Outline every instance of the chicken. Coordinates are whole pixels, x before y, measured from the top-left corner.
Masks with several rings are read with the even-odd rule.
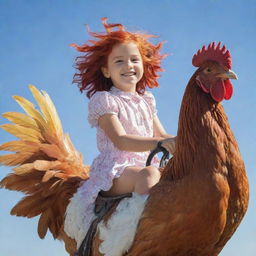
[[[218,255],[239,225],[247,209],[249,195],[248,182],[244,165],[237,143],[231,130],[224,109],[220,102],[224,99],[230,99],[233,92],[233,87],[229,79],[237,79],[235,73],[231,71],[231,56],[225,47],[211,43],[208,48],[204,47],[195,54],[192,62],[194,66],[199,67],[190,79],[184,94],[180,111],[176,147],[176,151],[173,157],[168,163],[164,170],[159,183],[150,190],[150,194],[140,220],[134,241],[127,256],[214,256]],[[94,256],[99,255],[98,248],[101,241],[98,236],[94,244]]]
[[[219,102],[225,99],[230,99],[233,91],[229,79],[237,77],[231,70],[231,57],[229,52],[219,44],[211,43],[206,50],[205,46],[193,56],[193,65],[199,67],[193,75],[188,84],[182,101],[179,119],[176,149],[175,154],[166,167],[159,183],[150,191],[150,195],[139,224],[133,245],[128,254],[134,256],[140,255],[207,256],[218,255],[224,246],[234,233],[241,221],[247,209],[249,196],[248,187],[248,182],[244,165],[237,143],[231,130],[223,107]]]
[[[225,47],[212,43],[208,47],[204,47],[195,54],[192,62],[198,69],[188,83],[181,105],[175,154],[164,169],[159,183],[151,189],[139,222],[134,240],[126,255],[133,256],[213,256],[218,255],[239,225],[247,209],[249,195],[247,178],[243,161],[236,141],[228,123],[221,101],[230,99],[233,92],[233,87],[229,79],[235,79],[236,75],[231,70],[232,63],[230,54]],[[1,186],[27,193],[25,199],[16,205],[11,213],[20,216],[32,217],[37,215],[41,215],[39,223],[39,235],[43,238],[49,228],[55,238],[64,240],[66,248],[70,255],[74,255],[77,248],[77,241],[67,235],[64,230],[64,218],[65,210],[72,196],[79,188],[81,181],[88,179],[89,175],[89,168],[83,165],[80,158],[76,159],[79,155],[73,146],[64,147],[71,144],[70,140],[61,141],[64,136],[55,111],[54,119],[58,124],[56,128],[47,109],[45,100],[49,101],[47,94],[42,95],[32,86],[32,91],[40,105],[43,116],[43,120],[28,102],[24,110],[33,118],[7,113],[3,116],[19,125],[12,128],[6,125],[2,127],[22,140],[3,144],[0,149],[18,152],[12,155],[0,156],[0,163],[19,167],[14,168],[14,173],[1,180]],[[91,255],[104,255],[99,249],[102,242],[98,231],[94,240]],[[108,215],[103,222],[106,223],[111,216]],[[51,124],[51,130],[47,128],[47,123]],[[37,131],[33,133],[27,128]],[[22,104],[20,98],[15,98]],[[54,208],[50,207],[53,202]]]

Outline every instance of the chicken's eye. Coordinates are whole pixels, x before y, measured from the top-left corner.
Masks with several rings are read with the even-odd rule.
[[[206,71],[208,73],[210,73],[212,70],[209,68],[207,68]]]

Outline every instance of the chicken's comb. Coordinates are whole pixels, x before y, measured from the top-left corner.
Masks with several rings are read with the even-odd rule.
[[[193,66],[198,67],[200,67],[202,63],[208,60],[216,61],[224,67],[228,69],[231,69],[232,63],[232,58],[230,53],[229,50],[227,50],[225,45],[224,44],[221,48],[221,42],[218,43],[216,47],[215,42],[213,42],[209,44],[207,48],[206,48],[205,44],[193,57],[192,62]]]

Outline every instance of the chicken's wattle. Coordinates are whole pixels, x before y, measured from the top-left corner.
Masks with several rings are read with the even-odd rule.
[[[196,79],[197,84],[206,94],[210,93],[211,97],[217,102],[221,102],[223,99],[228,100],[232,97],[233,91],[233,87],[229,79],[225,80],[221,80],[221,79],[212,85],[210,86],[207,85],[202,82],[198,76]]]
[[[233,93],[233,87],[229,79],[228,79],[224,81],[224,85],[225,85],[226,92],[224,96],[225,99],[228,100],[232,97]]]
[[[220,102],[224,99],[228,100],[229,99],[230,99],[233,93],[233,88],[231,83],[229,79],[224,81],[222,80],[220,80],[216,83],[212,85],[210,89],[210,93],[212,97],[216,102]]]

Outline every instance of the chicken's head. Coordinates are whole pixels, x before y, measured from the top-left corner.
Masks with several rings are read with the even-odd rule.
[[[219,42],[216,47],[215,43],[210,43],[207,48],[204,45],[193,57],[192,64],[197,67],[200,67],[195,78],[198,86],[206,93],[210,93],[211,97],[217,102],[219,102],[226,98],[226,100],[230,99],[233,93],[233,87],[229,79],[237,79],[237,75],[231,70],[232,63],[232,59],[230,53],[225,46],[221,47]]]

